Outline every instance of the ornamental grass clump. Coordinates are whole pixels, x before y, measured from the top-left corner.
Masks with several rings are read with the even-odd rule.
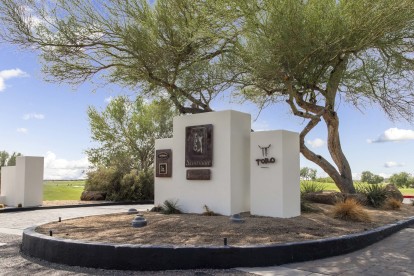
[[[318,193],[323,192],[326,187],[327,186],[323,183],[312,181],[301,181],[300,187],[300,191],[303,196],[303,194],[312,193]]]
[[[178,204],[178,200],[172,201],[174,200],[165,200],[163,205],[162,208],[162,213],[165,214],[180,214],[183,212],[179,209]]]
[[[400,210],[402,205],[402,202],[394,198],[388,198],[384,203],[384,209],[389,210]]]
[[[387,191],[384,185],[376,184],[370,184],[368,185],[360,185],[356,186],[356,189],[358,193],[364,194],[367,198],[368,204],[373,207],[375,208],[379,208],[384,205],[386,198],[387,200]]]
[[[334,218],[335,218],[347,221],[364,222],[370,222],[371,220],[370,216],[369,215],[359,203],[354,199],[347,199],[343,202],[340,202],[334,205],[333,212],[333,214]]]
[[[217,214],[213,211],[206,205],[203,206],[203,207],[205,211],[201,214],[204,216],[216,216],[219,214]]]

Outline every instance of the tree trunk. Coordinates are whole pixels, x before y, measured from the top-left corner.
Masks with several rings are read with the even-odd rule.
[[[339,120],[336,112],[332,111],[327,111],[329,112],[324,113],[323,118],[327,126],[328,134],[328,142],[327,140],[328,149],[332,158],[338,169],[339,173],[336,170],[335,174],[329,174],[334,180],[337,185],[342,192],[347,193],[356,193],[352,178],[352,172],[349,163],[342,150],[339,133]]]
[[[319,166],[332,178],[341,192],[354,194],[356,192],[353,184],[350,166],[342,150],[339,135],[339,123],[338,118],[335,112],[329,112],[322,115],[327,126],[328,132],[328,150],[338,169],[337,169],[327,160],[320,155],[318,155],[305,146],[305,137],[320,121],[320,119],[312,119],[300,134],[300,151],[304,156],[306,158]]]

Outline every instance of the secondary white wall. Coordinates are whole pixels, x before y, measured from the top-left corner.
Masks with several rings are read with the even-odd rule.
[[[2,194],[5,198],[5,204],[11,206],[17,206],[20,202],[23,207],[42,205],[43,197],[43,183],[44,161],[44,157],[21,156],[16,158],[16,166],[7,167],[3,167],[1,176],[2,178]]]
[[[251,142],[250,146],[251,152],[250,162],[251,168],[250,189],[251,201],[251,214],[255,215],[286,218],[300,216],[300,177],[299,173],[300,169],[299,152],[299,134],[292,132],[280,130],[281,131],[264,131],[251,133]],[[256,159],[273,158],[277,159],[275,163],[261,164],[257,164]],[[267,156],[263,156],[262,151],[258,146],[266,147],[271,145],[267,152]]]
[[[249,114],[229,110],[224,111],[174,117],[173,125],[173,139],[156,140],[156,149],[172,149],[173,161],[172,178],[155,177],[155,205],[161,204],[166,200],[178,200],[179,207],[185,212],[200,213],[204,211],[203,206],[207,205],[212,211],[225,215],[229,215],[249,210],[249,181],[250,177],[249,160],[249,151],[251,119]],[[206,124],[213,124],[213,167],[185,168],[185,127],[190,126],[203,125]],[[211,180],[186,180],[186,173],[187,169],[211,169]]]
[[[2,185],[1,194],[4,198],[2,203],[3,203],[10,206],[16,206],[18,203],[15,204],[15,200],[16,201],[22,202],[23,197],[21,195],[21,188],[16,186],[15,187],[16,177],[16,166],[9,166],[7,167],[2,167],[1,170],[1,181]]]

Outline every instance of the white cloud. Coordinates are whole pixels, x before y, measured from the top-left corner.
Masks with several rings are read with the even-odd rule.
[[[389,168],[398,167],[402,167],[406,164],[403,163],[400,163],[392,161],[388,161],[390,162],[386,162],[384,165],[384,167]]]
[[[383,173],[381,173],[377,174],[385,179],[387,179],[391,177],[391,174]]]
[[[104,99],[106,100],[103,100],[107,103],[110,103],[113,99],[113,97],[111,96],[108,97]]]
[[[361,178],[361,173],[352,173],[352,179],[355,180],[360,180]]]
[[[90,165],[90,164],[86,157],[82,158],[83,159],[69,161],[69,160],[57,158],[53,152],[49,151],[46,154],[44,162],[44,178],[50,180],[61,180],[82,179],[86,178],[86,173]]]
[[[4,70],[0,71],[0,92],[5,90],[6,88],[6,86],[5,81],[12,78],[21,77],[27,77],[28,75],[27,73],[17,68],[18,69],[14,69]]]
[[[25,114],[23,117],[24,120],[35,119],[41,120],[45,118],[45,115],[36,113],[27,113],[29,114]]]
[[[389,128],[375,140],[369,139],[366,141],[369,143],[377,143],[384,142],[399,141],[410,140],[414,140],[414,131],[412,130],[401,129],[395,128]]]
[[[317,138],[313,140],[307,140],[309,141],[305,142],[313,148],[318,148],[323,147],[326,143],[322,139],[318,138]]]
[[[28,129],[24,128],[17,128],[16,131],[20,133],[27,134],[28,133]]]

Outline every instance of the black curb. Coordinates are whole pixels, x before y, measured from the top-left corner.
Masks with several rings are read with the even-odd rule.
[[[225,246],[173,246],[169,245],[161,246],[100,243],[85,242],[51,237],[35,232],[35,226],[24,230],[21,250],[26,255],[48,261],[67,265],[107,269],[128,270],[158,270],[211,268],[222,269],[238,267],[255,267],[279,265],[290,263],[307,261],[345,254],[361,249],[385,238],[414,223],[414,216],[409,219],[364,232],[338,237],[309,241],[270,245],[245,246],[241,247]]]
[[[141,200],[143,201],[139,201],[117,202],[106,202],[100,203],[84,204],[68,205],[46,206],[23,207],[10,208],[0,209],[0,213],[16,212],[29,211],[39,210],[54,209],[72,208],[85,207],[109,206],[116,205],[133,205],[150,204],[154,204],[154,200]]]

